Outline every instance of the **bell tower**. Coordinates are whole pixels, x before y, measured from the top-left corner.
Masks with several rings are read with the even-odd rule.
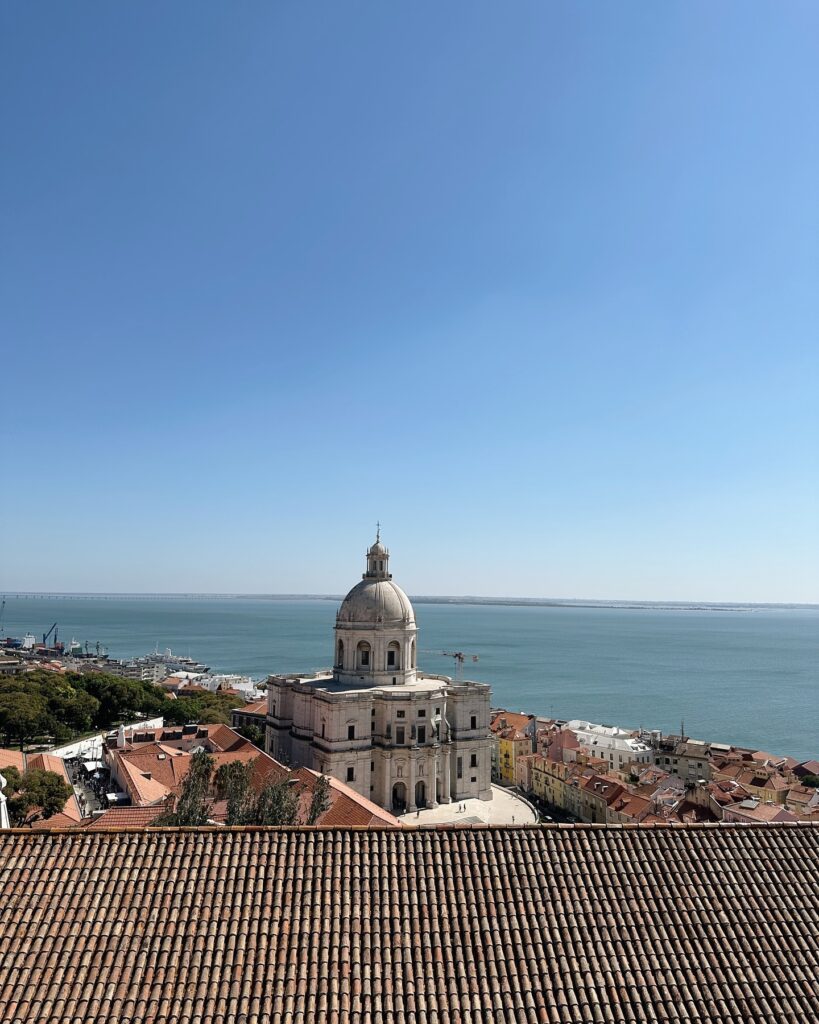
[[[369,549],[366,556],[367,564],[367,571],[361,576],[365,580],[391,580],[392,576],[389,570],[389,552],[380,541],[380,522],[377,526],[377,534],[375,542]]]

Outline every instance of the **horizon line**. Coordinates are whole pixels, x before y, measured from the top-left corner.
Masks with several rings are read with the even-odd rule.
[[[819,609],[819,602],[791,601],[764,601],[672,599],[533,597],[490,595],[419,594],[410,596],[413,601],[420,603],[469,603],[596,607],[623,606],[663,606],[741,608],[766,607],[801,608]],[[185,598],[208,599],[256,599],[279,600],[295,599],[341,601],[345,594],[320,593],[220,591],[216,592],[182,591],[30,591],[6,589],[0,593],[0,599],[15,598],[153,598],[162,599]]]

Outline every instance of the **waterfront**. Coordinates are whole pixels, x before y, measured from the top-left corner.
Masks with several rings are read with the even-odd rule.
[[[489,605],[416,603],[421,663],[428,671],[453,674],[452,660],[426,651],[459,650],[480,655],[479,663],[466,662],[466,676],[493,684],[493,704],[561,718],[573,718],[678,731],[681,717],[690,736],[746,745],[804,759],[819,754],[816,707],[819,690],[819,608],[758,608],[746,610]],[[21,597],[7,596],[2,632],[21,637],[28,630],[39,636],[57,620],[61,640],[98,641],[109,648],[111,657],[128,657],[170,647],[178,654],[192,654],[216,671],[262,676],[270,672],[310,671],[330,664],[336,600]]]

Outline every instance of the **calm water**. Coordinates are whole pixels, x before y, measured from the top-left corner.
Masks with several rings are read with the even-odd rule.
[[[690,736],[737,743],[802,758],[819,756],[819,609],[763,609],[736,611],[416,604],[420,651],[461,650],[480,655],[480,662],[466,665],[468,677],[491,683],[494,705],[556,716],[678,731],[681,717]],[[2,632],[21,637],[28,630],[38,636],[58,620],[61,640],[100,641],[113,657],[135,656],[166,647],[206,662],[214,670],[261,676],[278,671],[309,671],[332,663],[332,631],[337,602],[320,600],[69,598],[20,598],[8,596]],[[453,674],[452,660],[433,653],[421,653],[418,663],[431,672]]]

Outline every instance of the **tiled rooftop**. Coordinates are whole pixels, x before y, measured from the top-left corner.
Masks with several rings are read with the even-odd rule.
[[[8,832],[0,835],[0,1021],[51,1024],[150,1021],[157,1024],[479,1024],[487,1021],[535,1024],[652,1024],[656,1022],[743,1024],[815,1021],[819,1016],[819,950],[813,940],[819,908],[819,825],[564,827],[422,830],[152,830],[140,832]]]

